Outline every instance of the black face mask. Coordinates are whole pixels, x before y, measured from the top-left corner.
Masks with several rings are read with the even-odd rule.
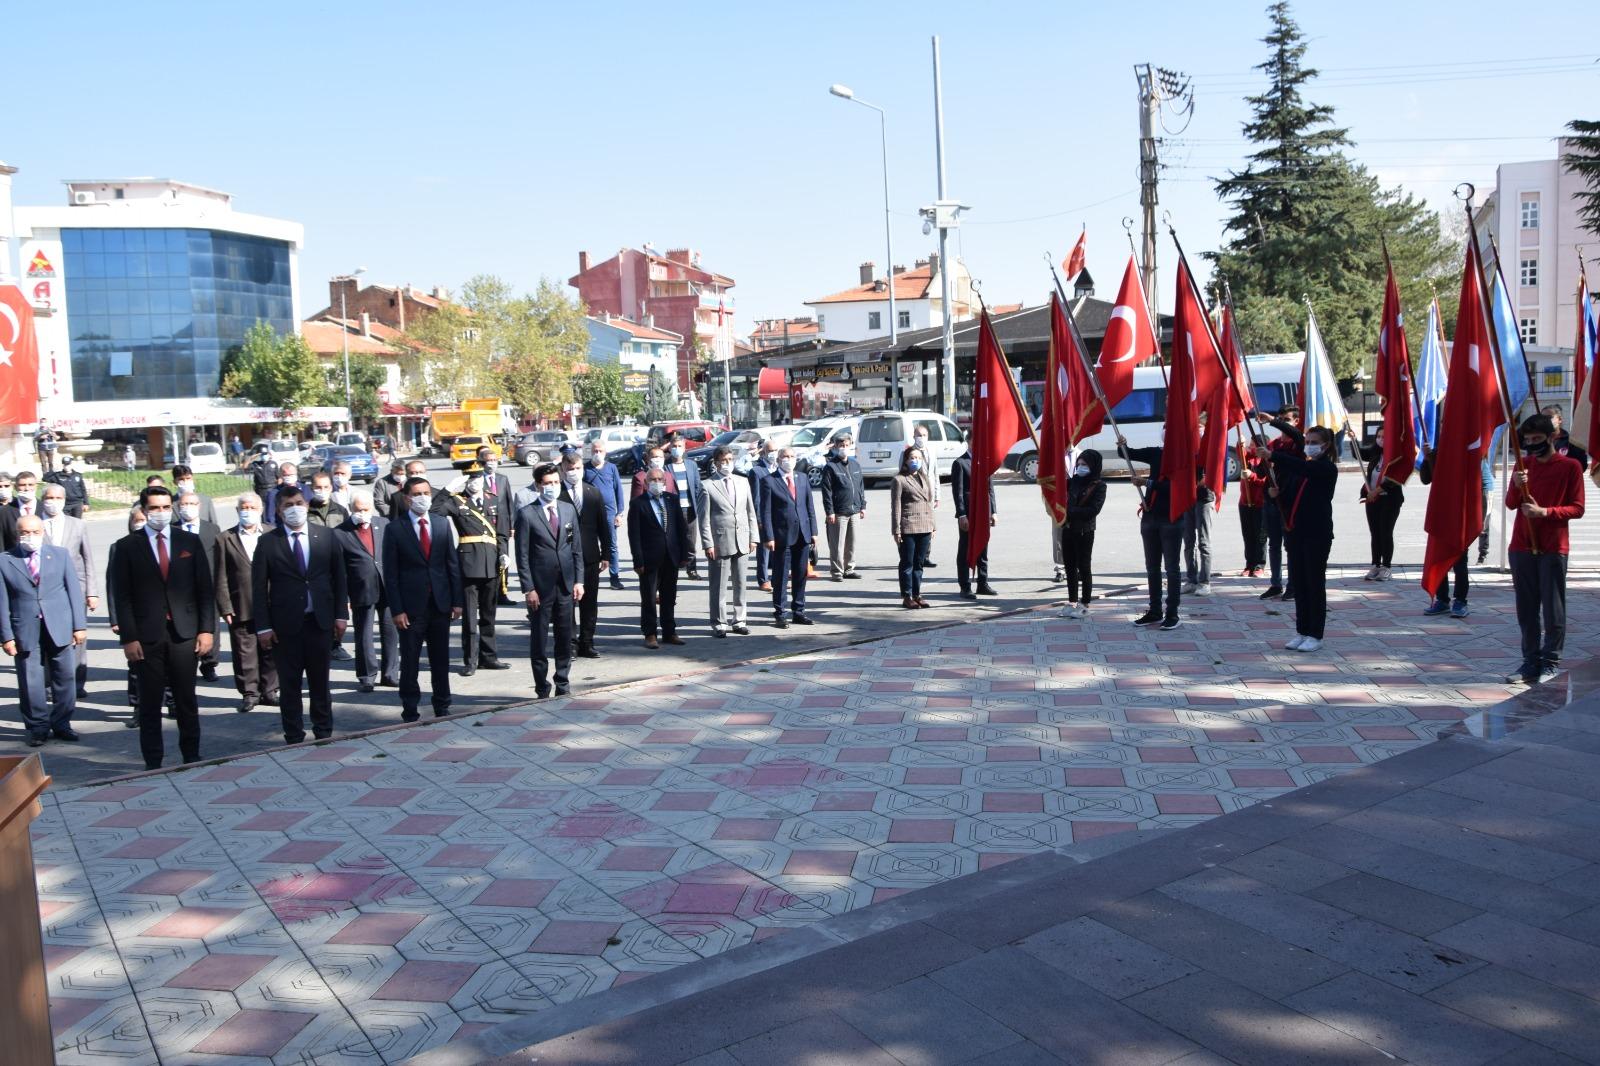
[[[1550,442],[1546,440],[1535,443],[1531,443],[1526,441],[1522,442],[1522,448],[1525,454],[1535,457],[1540,457],[1547,453],[1550,448]]]

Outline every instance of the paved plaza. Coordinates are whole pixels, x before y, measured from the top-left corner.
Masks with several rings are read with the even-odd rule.
[[[1484,576],[1468,620],[1422,619],[1412,583],[1369,584],[1345,575],[1333,585],[1328,648],[1313,657],[1280,650],[1293,631],[1286,605],[1261,604],[1242,583],[1186,608],[1186,627],[1168,634],[1129,627],[1130,597],[1106,601],[1084,622],[1043,609],[771,661],[250,756],[218,765],[48,793],[33,833],[60,1063],[392,1063],[744,945],[825,928],[840,915],[1020,859],[1078,862],[1166,829],[1185,828],[1422,746],[1452,726],[1494,731],[1477,712],[1504,701],[1517,638],[1506,578]],[[1572,630],[1595,630],[1594,577],[1573,578]],[[1570,869],[1506,872],[1543,880]]]

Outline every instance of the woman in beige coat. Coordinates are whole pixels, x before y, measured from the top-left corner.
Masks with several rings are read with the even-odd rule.
[[[890,515],[892,532],[899,549],[899,583],[905,609],[926,608],[931,606],[921,595],[922,573],[927,562],[931,536],[935,528],[933,508],[934,490],[924,453],[914,446],[906,448],[902,456],[899,471],[891,483]]]

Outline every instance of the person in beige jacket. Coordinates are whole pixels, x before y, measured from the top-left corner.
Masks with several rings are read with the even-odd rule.
[[[709,563],[709,612],[715,638],[725,638],[729,630],[740,635],[748,635],[746,608],[746,558],[756,550],[760,532],[748,478],[734,473],[733,449],[724,446],[717,449],[713,457],[714,477],[701,481],[696,507],[700,529],[700,540]],[[730,584],[732,605],[731,622],[727,613]]]
[[[892,533],[899,548],[899,580],[904,609],[926,608],[931,606],[921,595],[922,577],[935,524],[933,511],[935,494],[925,451],[909,446],[902,455],[899,471],[891,482],[890,516]]]

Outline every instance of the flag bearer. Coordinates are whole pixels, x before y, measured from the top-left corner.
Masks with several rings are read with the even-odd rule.
[[[1577,460],[1557,453],[1551,441],[1556,432],[1551,418],[1541,413],[1525,419],[1519,428],[1524,459],[1506,492],[1505,506],[1517,512],[1509,551],[1523,663],[1506,679],[1508,683],[1536,684],[1556,677],[1566,629],[1566,576],[1569,550],[1568,523],[1584,515],[1583,468]]]

